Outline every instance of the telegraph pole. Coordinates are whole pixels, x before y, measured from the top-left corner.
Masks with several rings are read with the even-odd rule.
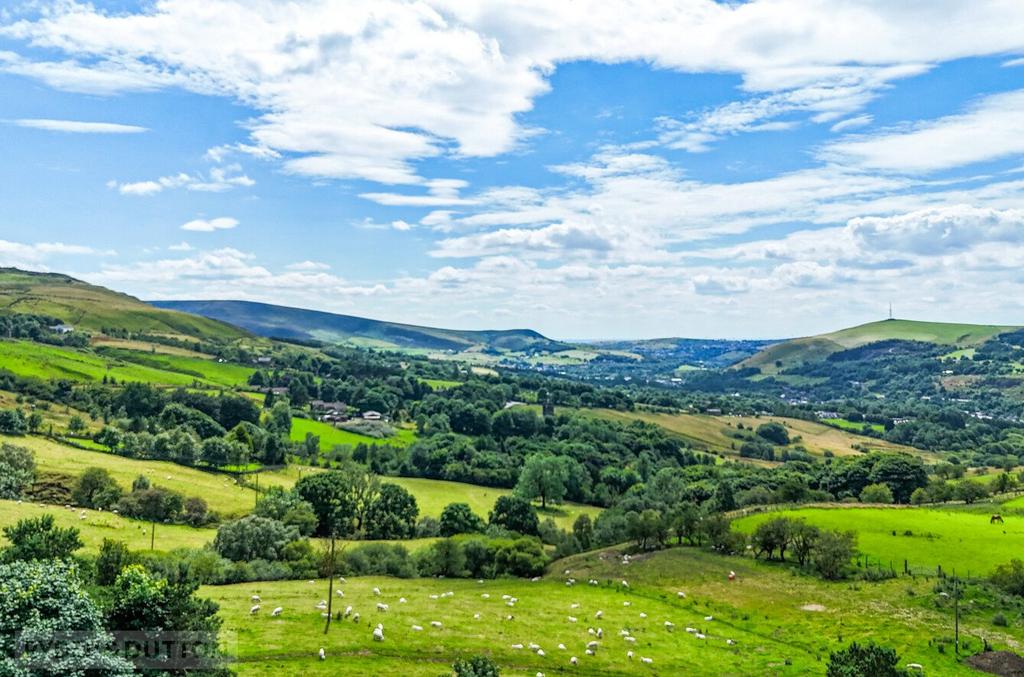
[[[953,573],[954,603],[955,603],[955,652],[958,657],[959,655],[960,644],[959,639],[959,588],[958,581],[954,568]]]
[[[328,605],[327,612],[327,618],[323,634],[327,634],[331,623],[333,598],[334,594],[333,587],[333,581],[335,562],[335,532],[332,530],[330,549],[329,576],[329,583],[327,601]]]

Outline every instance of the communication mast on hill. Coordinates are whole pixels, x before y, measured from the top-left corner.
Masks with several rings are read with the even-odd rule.
[[[893,312],[893,306],[891,301],[889,304],[889,313],[888,317],[889,321],[894,319]]]

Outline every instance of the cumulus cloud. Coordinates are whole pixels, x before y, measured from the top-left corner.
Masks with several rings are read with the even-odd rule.
[[[867,251],[879,249],[927,256],[966,250],[983,243],[1024,243],[1024,209],[1001,210],[960,205],[947,206],[884,217],[865,217],[852,219],[848,224],[848,229]]]
[[[102,134],[134,134],[149,131],[145,127],[115,123],[101,122],[93,122],[37,118],[21,119],[11,120],[10,123],[20,127],[69,133]]]
[[[218,217],[211,219],[196,219],[186,223],[181,226],[182,230],[198,232],[210,232],[235,228],[239,223],[237,219],[229,217]]]
[[[286,170],[319,177],[358,178],[390,184],[423,184],[412,163],[435,155],[492,156],[509,151],[531,133],[516,118],[549,88],[547,77],[562,63],[590,60],[606,63],[637,61],[683,72],[736,72],[753,101],[706,115],[674,142],[697,149],[721,135],[757,128],[786,111],[807,111],[819,123],[853,111],[894,78],[933,63],[965,57],[1022,52],[1024,5],[989,0],[958,6],[932,2],[907,13],[896,3],[833,3],[810,0],[756,0],[742,4],[699,0],[673,5],[585,0],[571,3],[507,0],[482,4],[438,0],[411,4],[394,0],[315,0],[304,4],[246,2],[242,0],[164,0],[135,12],[106,12],[87,3],[65,0],[36,15],[0,27],[7,40],[40,48],[31,56],[0,52],[0,69],[37,78],[59,88],[102,94],[173,87],[234,98],[260,112],[249,124],[252,146],[282,154]]]
[[[285,267],[289,270],[298,271],[316,271],[329,270],[331,266],[325,263],[308,260],[292,263]]]
[[[206,176],[183,173],[161,177],[157,179],[134,182],[120,182],[113,180],[107,182],[108,187],[116,190],[123,195],[146,196],[157,194],[166,190],[183,188],[192,191],[220,193],[238,187],[252,187],[256,182],[243,173],[240,165],[235,164],[227,167],[213,167]]]

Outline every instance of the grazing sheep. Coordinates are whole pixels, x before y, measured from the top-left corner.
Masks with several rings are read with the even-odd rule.
[[[354,623],[358,624],[360,619],[360,614],[357,612],[353,614],[352,619],[353,623]]]
[[[325,652],[325,650],[322,646],[319,650],[319,660],[323,661],[326,657]]]
[[[603,629],[599,627],[596,632],[596,635],[598,639],[602,639],[603,637]]]
[[[527,646],[530,650],[534,650],[534,651],[540,648],[540,646],[534,642],[530,642]]]
[[[591,656],[595,655],[595,653],[593,649],[588,648],[588,649],[585,650],[585,654]]]
[[[599,619],[603,617],[603,611],[599,610],[595,613],[595,618],[597,618]]]
[[[503,594],[502,597],[503,600],[507,600],[511,599],[511,596],[507,594]]]
[[[571,609],[576,609],[580,607],[580,604],[578,603],[572,603],[570,606]]]
[[[543,649],[539,649],[539,647],[536,651],[537,655],[541,657],[543,657],[546,655]]]
[[[379,588],[378,587],[374,587],[372,590],[375,596],[380,596],[381,594],[381,592]]]
[[[731,581],[735,580],[736,576],[736,574],[734,571],[730,571],[728,575],[728,580]]]
[[[692,634],[697,632],[697,629],[696,629],[692,627],[686,627],[686,632]]]
[[[259,604],[255,604],[257,605],[252,606],[250,610],[250,615],[255,615],[259,612],[261,608]]]
[[[418,625],[412,625],[411,629],[414,631],[422,631],[423,629],[423,627]]]
[[[665,628],[670,630],[674,628],[674,623],[671,622],[666,620],[664,623]]]
[[[430,597],[430,599],[434,600],[438,600],[439,599],[439,595],[437,594],[431,594]]]
[[[399,599],[399,603],[403,604],[408,602],[407,601],[406,598],[402,597]]]
[[[576,666],[574,665],[578,665],[578,659],[575,655],[570,658],[570,664]]]
[[[586,647],[591,649],[595,648],[600,644],[596,641],[589,641]]]
[[[624,607],[628,607],[631,606],[631,602],[629,601],[624,601],[623,604]]]
[[[481,618],[481,614],[479,613],[475,613],[473,618],[476,620],[478,620]]]
[[[481,596],[484,599],[488,599],[490,598],[490,594],[486,593],[482,593]]]
[[[592,586],[596,586],[599,585],[599,582],[595,579],[591,579],[587,582]]]
[[[694,637],[700,640],[704,640],[706,639],[706,635],[702,633],[695,633]]]
[[[259,595],[255,594],[251,596],[251,601],[255,603],[258,603],[262,601]]]
[[[645,664],[652,664],[654,660],[648,657],[641,657],[641,662]]]
[[[536,577],[530,578],[531,582],[538,582],[542,579],[538,576],[534,576]]]
[[[510,614],[506,616],[506,620],[509,621],[515,620],[514,619],[514,615]]]
[[[566,650],[566,646],[562,643],[561,643],[559,644],[558,645],[558,649],[563,651]]]
[[[381,603],[377,603],[376,607],[378,611],[382,612],[386,612],[390,609],[388,604]]]
[[[545,673],[541,672],[538,671],[535,676],[536,677],[545,677]]]
[[[281,615],[283,611],[283,607],[280,607],[280,606],[273,609],[272,614],[273,618]]]
[[[510,646],[512,647],[511,648],[516,650],[520,650],[524,648],[524,644],[514,644]]]
[[[726,643],[731,646],[736,644],[736,642],[732,639],[727,639]]]
[[[704,620],[709,622],[714,620],[713,616],[709,615],[704,617]]]
[[[628,636],[624,637],[624,641],[626,641],[630,643],[634,643],[637,641],[635,637],[631,636]]]
[[[379,623],[373,631],[373,637],[374,641],[384,641],[383,629],[383,625]]]
[[[442,623],[438,621],[433,621],[429,624],[434,628],[438,629],[442,628]]]
[[[627,658],[630,660],[632,660],[634,656],[634,652],[631,650],[627,652]]]
[[[340,589],[336,589],[336,593],[339,597],[344,598],[344,592]]]
[[[588,634],[593,635],[595,634],[595,632],[594,628],[590,627],[589,629],[588,627]]]
[[[681,599],[687,598],[686,597],[686,593],[682,591],[678,591],[677,593],[677,597]]]
[[[628,588],[630,587],[628,582],[624,579],[621,582],[622,586]]]
[[[346,579],[343,577],[339,577],[339,579],[338,579],[340,584],[344,584],[347,583]]]
[[[641,612],[638,616],[642,619],[646,619],[647,618],[647,614],[645,612]]]
[[[347,618],[352,612],[354,608],[350,605],[348,605],[344,611],[343,616],[343,617]]]
[[[905,666],[910,670],[923,671],[923,665],[918,663],[909,663]]]

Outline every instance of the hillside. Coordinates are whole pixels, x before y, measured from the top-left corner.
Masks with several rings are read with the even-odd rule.
[[[155,301],[151,304],[158,308],[180,311],[228,323],[265,337],[321,341],[331,343],[354,342],[369,342],[382,348],[397,348],[462,351],[474,348],[481,348],[499,351],[524,352],[535,350],[553,351],[568,350],[571,346],[549,339],[534,331],[526,329],[473,331],[444,329],[396,323],[333,313],[244,301]]]
[[[111,328],[133,332],[184,337],[233,340],[247,336],[245,332],[216,320],[174,311],[155,308],[131,296],[87,283],[62,274],[29,272],[13,268],[0,268],[0,313],[15,313],[45,315],[56,318],[76,328],[95,333]]]
[[[754,367],[766,374],[773,374],[784,369],[822,360],[837,352],[884,340],[898,340],[919,341],[959,348],[970,348],[981,344],[998,334],[1016,329],[1012,326],[963,324],[904,320],[884,320],[815,336],[798,338],[769,346],[737,364],[737,368]]]

